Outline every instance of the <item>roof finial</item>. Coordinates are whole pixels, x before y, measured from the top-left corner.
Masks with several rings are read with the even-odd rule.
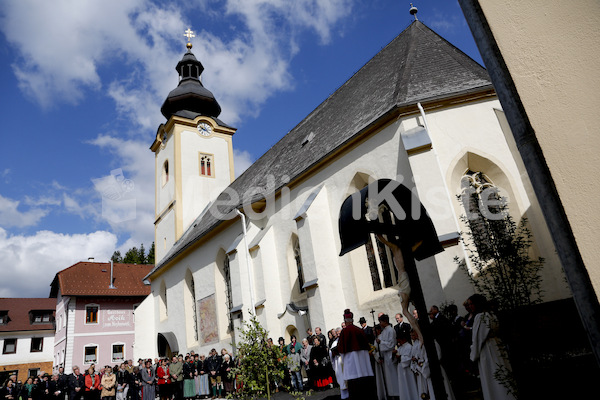
[[[418,21],[417,14],[418,10],[417,7],[413,6],[412,2],[411,4],[410,2],[411,7],[409,11],[411,15],[413,15],[416,21]]]
[[[188,39],[186,46],[189,49],[187,50],[191,50],[192,46],[191,42],[191,38],[195,37],[194,33],[189,27],[185,32],[183,36],[187,37]]]

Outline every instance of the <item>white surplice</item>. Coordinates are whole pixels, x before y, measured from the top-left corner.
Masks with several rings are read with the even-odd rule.
[[[494,376],[495,372],[502,366],[508,371],[510,371],[510,366],[508,362],[502,355],[499,341],[496,335],[499,327],[497,317],[493,314],[486,312],[475,315],[472,333],[471,360],[478,363],[483,396],[485,400],[514,400],[515,398]]]
[[[398,389],[397,370],[396,366],[394,363],[392,351],[395,349],[396,343],[396,335],[394,330],[391,325],[387,325],[379,336],[380,343],[378,344],[380,356],[383,360],[382,368],[385,380],[387,392],[387,396],[398,396],[399,388]]]
[[[415,376],[411,369],[412,347],[410,343],[406,342],[398,348],[397,371],[399,390],[399,400],[412,400],[420,398],[418,392]]]

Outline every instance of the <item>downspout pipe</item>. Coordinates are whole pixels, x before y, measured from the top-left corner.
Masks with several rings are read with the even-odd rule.
[[[250,253],[248,247],[247,240],[246,219],[245,214],[238,209],[236,209],[236,213],[240,216],[242,224],[243,232],[244,244],[246,263],[247,270],[249,282],[250,296],[250,300],[251,304],[250,311],[252,315],[255,315],[255,306],[256,302],[255,299],[253,277],[250,262]]]

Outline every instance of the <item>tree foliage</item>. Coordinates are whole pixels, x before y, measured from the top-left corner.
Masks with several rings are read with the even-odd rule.
[[[115,263],[142,264],[154,264],[155,260],[154,251],[155,247],[153,242],[147,254],[143,244],[141,244],[139,249],[135,246],[131,248],[126,252],[124,257],[122,256],[120,251],[116,250],[112,255],[111,260]]]
[[[242,388],[238,392],[238,396],[245,399],[255,399],[259,397],[263,397],[269,395],[270,384],[276,380],[281,381],[284,375],[284,371],[286,367],[284,355],[278,346],[268,344],[268,332],[263,328],[255,315],[249,314],[253,316],[249,320],[245,320],[243,325],[240,329],[240,340],[237,346],[238,355],[236,368],[235,366],[231,374],[237,376],[237,380],[242,382]]]
[[[477,292],[484,295],[498,306],[498,310],[513,310],[521,306],[536,304],[541,302],[543,292],[541,288],[542,278],[540,273],[544,263],[544,258],[533,258],[530,252],[533,240],[531,232],[528,228],[526,218],[522,218],[518,224],[509,213],[503,200],[497,207],[494,218],[482,214],[479,207],[470,210],[473,214],[470,219],[463,215],[460,219],[472,228],[467,232],[463,232],[461,239],[465,245],[469,261],[455,257],[454,261],[466,273]]]

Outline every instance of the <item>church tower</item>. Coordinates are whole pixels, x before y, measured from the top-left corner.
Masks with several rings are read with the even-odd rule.
[[[227,125],[218,119],[221,109],[213,94],[203,86],[200,77],[204,68],[191,51],[192,45],[189,40],[195,36],[189,28],[184,36],[188,36],[187,51],[176,66],[179,76],[179,85],[169,93],[161,108],[162,115],[168,120],[159,126],[155,140],[150,149],[155,153],[155,243],[156,261],[161,260],[173,245],[213,199],[234,180],[232,136],[236,129]]]

